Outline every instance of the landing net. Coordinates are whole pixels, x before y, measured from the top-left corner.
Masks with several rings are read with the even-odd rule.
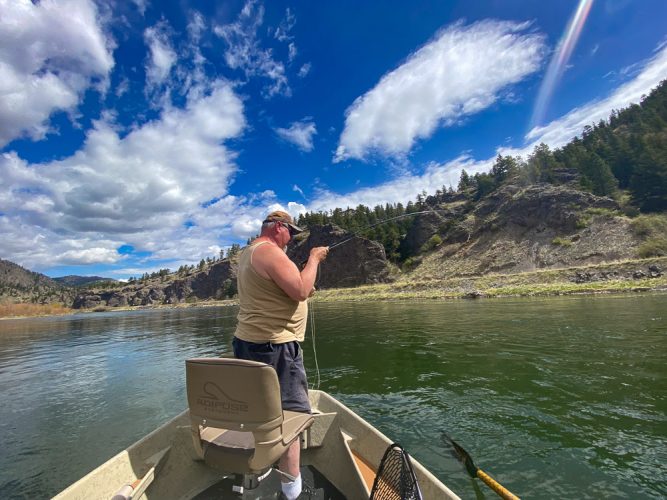
[[[393,443],[386,451],[381,461],[373,486],[370,497],[371,500],[422,500],[422,496],[417,481],[408,453],[397,443]]]

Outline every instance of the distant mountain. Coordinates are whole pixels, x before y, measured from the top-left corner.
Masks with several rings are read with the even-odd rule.
[[[63,286],[74,287],[79,287],[88,285],[92,284],[109,283],[115,283],[118,281],[114,279],[96,276],[88,276],[68,275],[66,276],[53,278],[53,280]]]

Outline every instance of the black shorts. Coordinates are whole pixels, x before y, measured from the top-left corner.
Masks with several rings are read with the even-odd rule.
[[[311,409],[308,397],[308,388],[307,379],[303,363],[302,351],[298,342],[294,341],[280,344],[264,343],[253,343],[234,337],[232,344],[235,357],[248,360],[263,362],[273,367],[276,371],[280,385],[282,406],[283,410],[311,413]]]

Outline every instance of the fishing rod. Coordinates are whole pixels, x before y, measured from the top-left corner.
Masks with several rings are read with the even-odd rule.
[[[355,232],[350,236],[346,238],[341,241],[329,246],[329,250],[330,250],[346,243],[359,236],[360,234],[380,225],[399,219],[403,218],[427,213],[436,212],[435,208],[428,210],[408,213],[397,216],[383,220],[367,226]]]
[[[380,225],[399,219],[412,216],[429,213],[436,213],[444,210],[438,210],[431,208],[432,209],[421,211],[408,213],[386,219],[367,226],[355,232],[351,235],[338,242],[328,246],[327,248],[331,250],[348,242],[358,237],[362,233]],[[303,269],[308,261],[307,257],[298,268]]]

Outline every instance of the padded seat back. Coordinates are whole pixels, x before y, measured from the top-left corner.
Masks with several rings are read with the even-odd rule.
[[[232,358],[200,358],[186,360],[186,377],[187,395],[191,418],[206,420],[208,426],[228,429],[250,431],[256,428],[278,427],[282,419],[282,413],[279,382],[275,371],[271,366],[257,362]]]

